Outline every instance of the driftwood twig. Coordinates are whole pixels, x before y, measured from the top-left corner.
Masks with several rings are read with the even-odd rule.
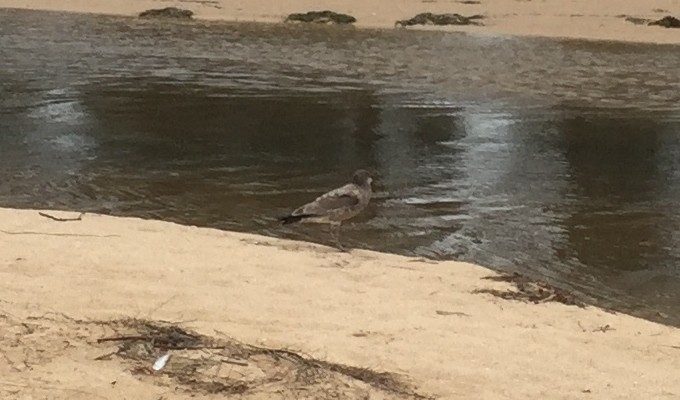
[[[601,332],[606,333],[607,331],[616,330],[608,324],[605,325],[592,330],[592,332]]]
[[[110,352],[99,356],[93,359],[99,361],[108,359],[112,356],[117,354],[119,352],[117,351],[113,351],[115,352]]]
[[[436,313],[437,315],[448,316],[460,316],[469,317],[470,315],[466,313],[462,312],[453,311],[437,310],[436,309]]]
[[[247,366],[249,365],[247,361],[246,360],[230,358],[226,358],[222,360],[226,363],[233,364],[241,366]]]
[[[71,218],[64,218],[56,217],[46,213],[40,212],[39,211],[39,215],[52,220],[59,222],[81,221],[85,213],[81,213],[77,216],[79,217]]]
[[[97,339],[97,343],[120,341],[135,341],[139,340],[146,341],[151,341],[154,347],[163,348],[167,350],[199,350],[210,349],[212,350],[229,349],[230,345],[187,345],[167,343],[162,343],[169,341],[165,338],[161,337],[155,337],[152,335],[131,335],[127,336],[118,336],[106,337]]]
[[[97,343],[107,342],[112,341],[118,341],[139,340],[147,340],[152,339],[148,336],[134,335],[130,336],[124,336],[106,337],[97,339]]]

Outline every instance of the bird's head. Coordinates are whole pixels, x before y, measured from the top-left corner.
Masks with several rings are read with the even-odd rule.
[[[352,178],[352,182],[357,185],[362,186],[370,186],[373,180],[368,171],[362,169],[355,171]]]

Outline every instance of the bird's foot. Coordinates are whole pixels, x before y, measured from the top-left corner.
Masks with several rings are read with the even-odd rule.
[[[341,243],[337,242],[335,244],[336,250],[337,248],[340,252],[349,253],[349,249],[345,248]]]

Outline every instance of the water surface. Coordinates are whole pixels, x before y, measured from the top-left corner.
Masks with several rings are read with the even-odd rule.
[[[500,271],[518,270],[582,294],[597,304],[668,323],[680,324],[680,253],[678,249],[680,215],[680,54],[678,47],[465,35],[453,33],[361,30],[216,23],[161,23],[121,18],[0,10],[0,206],[54,208],[163,219],[183,223],[329,243],[328,234],[315,227],[279,227],[274,218],[344,181],[355,168],[368,167],[379,173],[376,198],[368,211],[343,229],[345,241],[352,246],[433,258],[473,261]]]

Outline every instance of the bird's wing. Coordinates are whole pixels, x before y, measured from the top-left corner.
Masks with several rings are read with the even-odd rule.
[[[322,216],[327,214],[335,210],[347,208],[355,206],[360,202],[358,190],[354,184],[349,184],[331,191],[319,197],[315,200],[293,211],[292,215],[295,216],[299,215]]]

